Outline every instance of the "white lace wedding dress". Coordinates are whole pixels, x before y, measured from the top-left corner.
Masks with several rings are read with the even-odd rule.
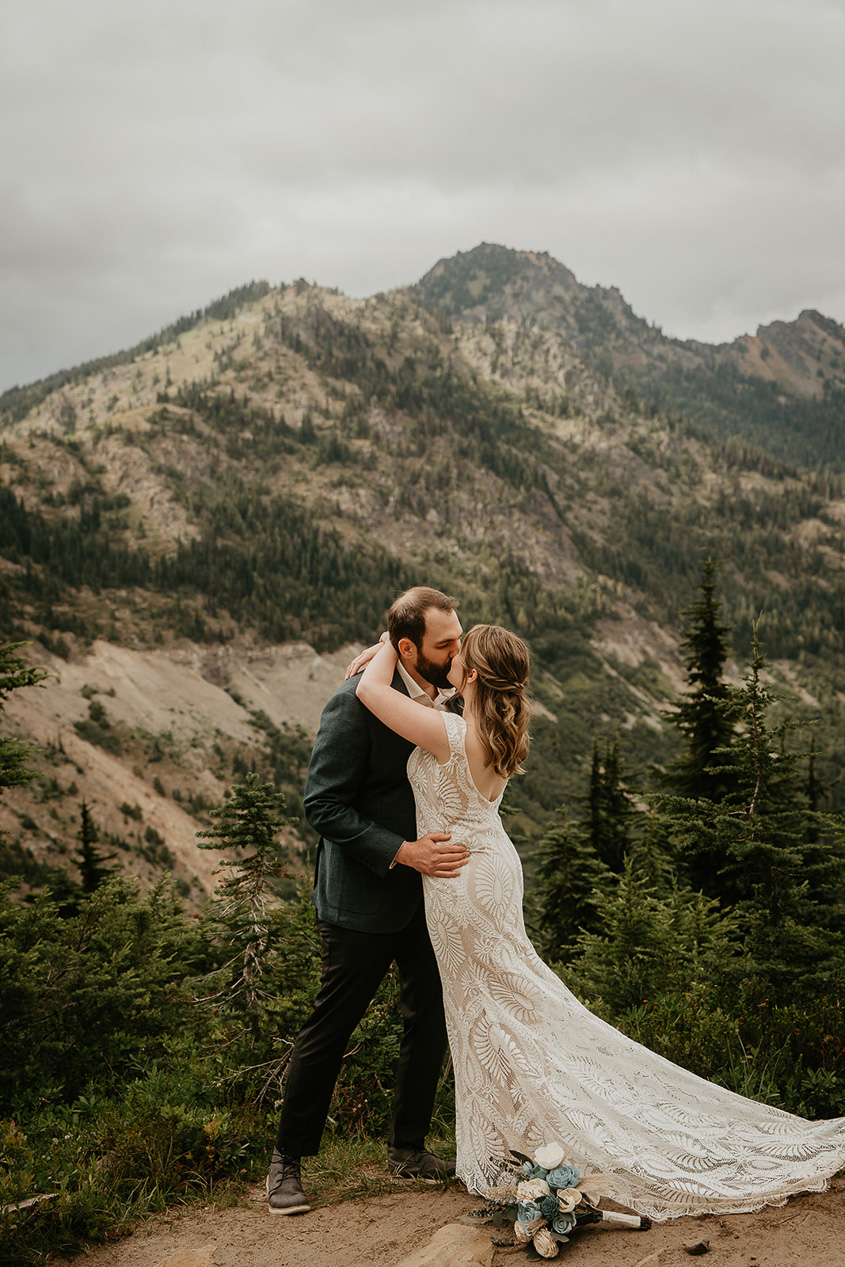
[[[472,781],[464,746],[466,723],[457,715],[445,714],[451,756],[441,767],[432,754],[416,748],[407,767],[416,800],[419,833],[446,829],[473,854],[457,879],[424,879],[427,920],[442,979],[457,1098],[457,1173],[470,1190],[483,1195],[499,1174],[511,1148],[530,1154],[545,1141],[560,1140],[583,1173],[611,1173],[613,1181],[602,1186],[607,1195],[656,1220],[689,1214],[743,1212],[783,1203],[791,1193],[823,1190],[827,1179],[845,1164],[845,1118],[814,1123],[742,1097],[686,1071],[631,1040],[584,1008],[536,953],[525,932],[522,909],[523,883],[520,859],[504,829],[495,803],[483,798]]]

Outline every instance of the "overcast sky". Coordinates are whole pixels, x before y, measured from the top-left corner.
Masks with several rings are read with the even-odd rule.
[[[128,345],[253,277],[277,283],[303,276],[360,297],[416,280],[439,259],[484,241],[550,252],[587,284],[618,285],[635,310],[676,336],[722,341],[812,306],[845,323],[845,0],[234,0],[0,0],[0,390]]]

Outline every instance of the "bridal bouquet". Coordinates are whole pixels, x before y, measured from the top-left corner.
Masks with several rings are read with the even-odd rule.
[[[649,1219],[597,1209],[603,1175],[583,1177],[576,1166],[566,1164],[566,1152],[561,1144],[552,1141],[539,1148],[532,1159],[512,1149],[511,1156],[522,1165],[491,1192],[486,1204],[475,1216],[489,1220],[499,1229],[507,1221],[513,1224],[512,1240],[493,1239],[495,1244],[523,1244],[532,1252],[530,1256],[550,1259],[557,1256],[561,1245],[568,1243],[572,1232],[580,1226],[601,1222],[642,1229],[652,1226]]]

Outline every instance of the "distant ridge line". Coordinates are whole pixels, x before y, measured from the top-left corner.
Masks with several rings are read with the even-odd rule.
[[[0,410],[6,422],[19,421],[53,391],[70,383],[76,383],[96,373],[128,363],[172,341],[193,328],[205,319],[220,320],[230,319],[243,307],[262,298],[273,288],[266,280],[257,280],[237,287],[187,316],[181,317],[128,349],[84,362],[77,366],[61,370],[22,386],[16,385],[0,394]]]

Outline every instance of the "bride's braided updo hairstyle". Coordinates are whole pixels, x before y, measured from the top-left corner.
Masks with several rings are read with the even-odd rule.
[[[529,745],[528,727],[530,719],[530,707],[526,693],[530,668],[529,650],[520,638],[499,626],[475,625],[463,638],[460,654],[465,671],[475,670],[477,674],[474,713],[479,736],[489,753],[491,766],[502,777],[509,778],[515,773],[520,773]]]

